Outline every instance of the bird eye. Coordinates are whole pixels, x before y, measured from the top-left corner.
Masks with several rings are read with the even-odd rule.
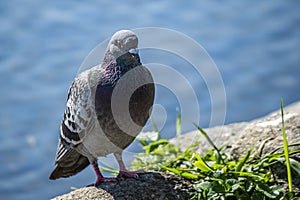
[[[121,41],[117,41],[117,45],[120,49],[121,47],[122,49],[123,45]]]

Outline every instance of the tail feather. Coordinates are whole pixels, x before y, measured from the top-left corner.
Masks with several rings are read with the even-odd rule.
[[[60,159],[56,164],[55,168],[51,174],[49,178],[49,179],[54,180],[60,178],[65,178],[76,174],[81,171],[85,168],[90,164],[87,157],[84,156],[80,154],[75,150],[74,149],[70,149],[68,153],[68,156],[63,159]]]
[[[56,158],[55,162],[56,164],[55,168],[51,174],[49,178],[49,179],[54,180],[59,178],[63,178],[71,176],[76,174],[81,171],[89,165],[90,163],[87,157],[84,156],[74,149],[71,146],[64,138],[60,137],[57,149]]]

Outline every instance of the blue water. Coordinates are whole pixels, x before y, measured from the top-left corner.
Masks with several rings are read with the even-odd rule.
[[[47,179],[53,167],[58,135],[58,129],[64,108],[68,88],[84,59],[94,47],[120,29],[132,29],[146,27],[160,27],[176,30],[192,38],[204,47],[215,63],[223,80],[226,93],[226,114],[225,123],[250,120],[264,115],[279,108],[280,97],[284,98],[286,105],[300,100],[299,86],[300,82],[300,17],[298,1],[263,1],[259,2],[229,1],[222,3],[215,1],[207,1],[200,3],[196,1],[187,1],[172,3],[175,1],[122,1],[118,2],[96,0],[83,3],[79,1],[21,1],[0,1],[0,89],[1,93],[0,102],[1,107],[0,118],[0,199],[47,199],[68,192],[71,186],[79,187],[91,184],[95,177],[90,167],[72,178],[53,181]],[[157,114],[157,123],[163,127],[164,138],[174,137],[176,108],[178,104],[177,97],[166,88],[158,87],[156,101],[162,107],[157,107],[158,113],[166,113],[166,119]],[[196,93],[201,113],[200,122],[201,127],[209,127],[212,106],[208,88],[203,79],[191,71],[185,72]],[[190,65],[187,61],[160,51],[143,50],[140,55],[143,62],[161,62],[179,70]],[[164,78],[176,82],[167,73]],[[137,151],[137,145],[133,145],[132,151]],[[188,131],[192,127],[187,127],[182,131]]]

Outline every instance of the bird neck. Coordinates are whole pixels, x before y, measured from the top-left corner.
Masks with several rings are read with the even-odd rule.
[[[130,70],[136,67],[141,65],[139,56],[140,55],[136,54],[127,53],[120,56],[116,59],[111,53],[107,52],[105,55],[103,62],[102,68],[104,71],[103,76],[104,74],[104,82],[109,83],[114,85],[117,80],[123,75]]]
[[[120,56],[116,59],[117,65],[118,66],[120,67],[121,73],[122,75],[133,68],[138,66],[141,65],[139,56],[140,55],[136,54],[127,53]]]

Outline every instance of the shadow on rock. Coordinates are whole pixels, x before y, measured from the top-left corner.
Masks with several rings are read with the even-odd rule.
[[[97,187],[104,190],[108,193],[115,199],[168,199],[172,200],[179,199],[188,199],[192,188],[191,182],[187,180],[168,173],[160,173],[151,172],[147,173],[139,174],[139,176],[136,180],[131,178],[119,180],[115,182],[104,182]]]

